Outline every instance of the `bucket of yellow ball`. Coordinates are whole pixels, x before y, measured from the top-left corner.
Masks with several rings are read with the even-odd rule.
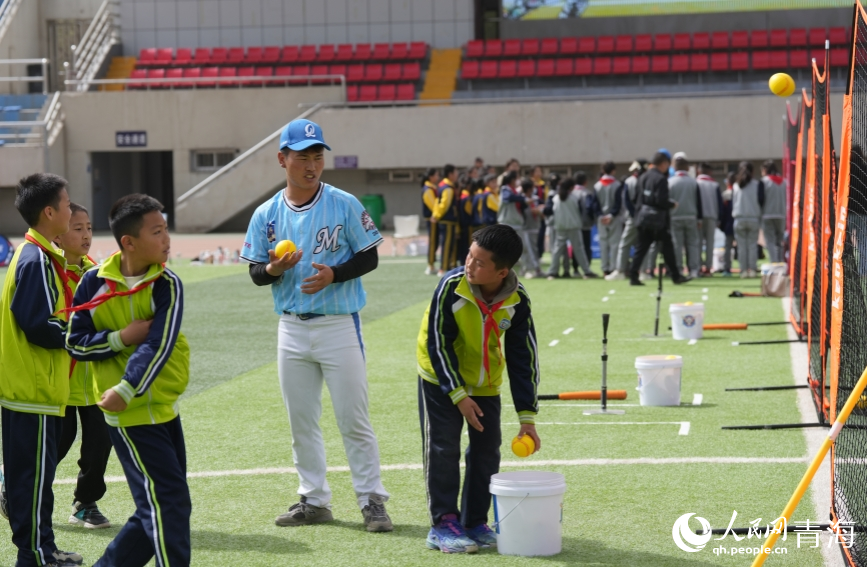
[[[796,91],[796,85],[794,79],[789,75],[785,73],[776,73],[769,78],[769,87],[772,93],[780,97],[789,97]]]

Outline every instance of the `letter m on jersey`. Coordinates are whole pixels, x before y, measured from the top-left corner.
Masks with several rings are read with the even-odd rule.
[[[313,252],[314,254],[318,254],[326,250],[330,250],[331,252],[335,252],[339,250],[340,246],[338,242],[340,232],[344,225],[337,225],[332,233],[328,227],[321,228],[318,232],[316,237],[317,245]]]

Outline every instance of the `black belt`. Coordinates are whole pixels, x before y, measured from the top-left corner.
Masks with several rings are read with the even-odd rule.
[[[324,314],[312,313],[304,313],[302,314],[285,311],[283,313],[286,315],[292,315],[296,316],[300,320],[305,321],[311,319],[325,316]]]

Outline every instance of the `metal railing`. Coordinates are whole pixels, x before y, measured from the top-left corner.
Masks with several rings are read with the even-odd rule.
[[[63,127],[64,116],[60,102],[60,92],[55,92],[48,103],[42,120],[0,121],[0,139],[5,147],[40,148],[48,149],[54,144]]]
[[[0,40],[2,40],[19,6],[24,0],[0,0]]]
[[[187,89],[202,85],[218,88],[236,88],[258,84],[260,87],[271,86],[319,86],[340,85],[345,95],[346,89],[346,75],[292,75],[290,76],[244,76],[198,77],[133,78],[119,79],[95,79],[86,81],[76,80],[66,80],[65,84],[69,87],[75,87],[74,90],[87,90],[78,87],[82,86],[115,85],[123,85],[128,90],[146,90]]]
[[[74,86],[76,91],[87,91],[98,73],[111,49],[116,44],[120,43],[119,8],[119,0],[104,0],[83,36],[78,45],[71,46],[72,54],[72,63],[64,62],[67,75],[66,86]]]
[[[43,58],[39,59],[10,59],[0,60],[0,66],[41,64],[41,76],[0,76],[0,82],[26,82],[24,83],[38,82],[42,82],[42,94],[48,94],[48,72],[47,67],[50,60]]]

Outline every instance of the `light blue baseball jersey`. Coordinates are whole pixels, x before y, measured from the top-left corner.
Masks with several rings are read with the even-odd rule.
[[[285,272],[271,287],[277,314],[288,312],[299,314],[312,313],[329,315],[357,313],[366,304],[366,295],[360,278],[333,284],[314,294],[305,294],[301,292],[302,280],[317,274],[312,262],[334,267],[345,262],[358,253],[377,246],[383,242],[383,238],[367,212],[356,198],[350,194],[324,183],[320,183],[320,188],[311,203],[298,207],[291,204],[282,190],[257,208],[250,221],[241,258],[252,263],[269,263],[268,249],[275,249],[278,242],[288,239],[294,242],[299,250],[303,251],[303,257],[295,267]]]

